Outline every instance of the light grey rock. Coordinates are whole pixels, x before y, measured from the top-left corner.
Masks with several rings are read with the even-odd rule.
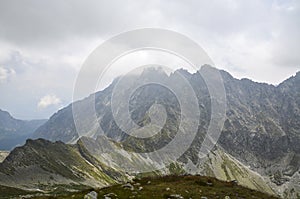
[[[94,191],[93,191],[91,192],[90,192],[84,196],[84,199],[97,199],[98,194]]]

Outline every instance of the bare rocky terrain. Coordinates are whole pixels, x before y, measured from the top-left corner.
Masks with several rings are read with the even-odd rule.
[[[84,124],[86,136],[80,138],[76,129],[72,112],[72,104],[56,113],[43,125],[35,131],[34,137],[45,139],[30,140],[23,146],[13,150],[5,161],[0,164],[0,184],[14,186],[23,189],[38,189],[50,191],[62,186],[77,190],[83,187],[100,187],[110,184],[125,182],[135,176],[134,171],[140,169],[148,168],[155,171],[153,175],[162,176],[172,174],[197,174],[214,177],[226,181],[237,180],[240,185],[270,194],[286,198],[299,198],[300,186],[299,181],[300,153],[300,72],[277,86],[261,83],[257,83],[247,79],[238,80],[225,71],[220,71],[226,91],[226,116],[223,130],[215,148],[205,157],[199,156],[199,150],[207,131],[211,113],[211,98],[202,76],[215,69],[206,65],[196,73],[192,74],[183,70],[179,70],[169,76],[158,70],[148,70],[130,80],[139,85],[145,80],[153,77],[158,78],[170,84],[176,84],[178,88],[182,86],[178,80],[178,74],[183,75],[191,84],[197,96],[200,112],[198,132],[188,150],[175,161],[164,169],[158,170],[161,160],[140,153],[155,151],[163,147],[172,140],[178,131],[180,118],[185,116],[180,114],[180,107],[175,96],[164,88],[154,85],[146,86],[136,90],[130,100],[129,104],[132,120],[141,127],[149,123],[149,108],[155,103],[165,107],[167,116],[166,122],[162,130],[150,139],[142,139],[129,136],[119,128],[114,120],[110,102],[113,89],[117,80],[105,89],[75,103],[80,110],[80,121]],[[93,98],[95,98],[96,120],[88,106]],[[130,171],[123,171],[123,165],[134,168]],[[185,89],[181,89],[184,95]]]

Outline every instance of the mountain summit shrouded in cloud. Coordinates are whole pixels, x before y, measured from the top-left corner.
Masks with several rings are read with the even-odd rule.
[[[37,0],[0,0],[0,198],[29,198],[33,197],[92,198],[100,197],[111,198],[202,198],[300,198],[300,0],[241,1],[237,0],[210,1],[198,0],[183,1],[139,0],[89,0],[85,1],[73,0],[41,2]]]
[[[159,176],[169,174],[197,174],[214,177],[227,181],[236,181],[240,185],[263,192],[274,195],[278,194],[287,198],[294,198],[300,189],[298,185],[299,179],[300,152],[299,143],[300,139],[299,132],[299,89],[300,73],[286,80],[277,86],[254,82],[248,79],[238,80],[225,71],[220,71],[226,91],[227,105],[226,120],[220,136],[216,145],[209,154],[201,158],[199,150],[202,146],[210,121],[211,109],[210,104],[211,100],[202,76],[211,67],[203,67],[199,72],[191,74],[185,70],[179,70],[169,75],[162,74],[160,70],[149,70],[138,76],[130,76],[131,81],[139,83],[146,79],[159,78],[166,82],[175,83],[180,86],[178,73],[183,74],[194,87],[202,114],[199,119],[199,128],[191,145],[182,155],[172,163],[164,168],[159,167],[164,163],[161,156],[150,156],[151,152],[166,147],[179,132],[177,132],[181,117],[187,117],[179,111],[179,105],[172,94],[162,86],[151,84],[136,90],[128,103],[132,118],[141,128],[149,123],[149,109],[153,104],[158,103],[165,107],[167,117],[163,129],[149,138],[138,138],[128,135],[118,127],[113,116],[111,98],[116,82],[105,89],[76,102],[82,125],[86,134],[80,138],[72,110],[72,105],[67,106],[51,116],[49,120],[35,131],[33,137],[45,139],[28,140],[24,146],[14,149],[0,166],[0,185],[15,186],[24,189],[35,189],[39,186],[48,191],[52,191],[63,185],[72,189],[80,190],[84,187],[100,187],[115,183],[128,181],[128,175],[137,176],[140,169],[148,169],[152,170],[151,174]],[[87,107],[95,96],[95,106],[97,118],[93,121],[91,110]],[[176,148],[177,151],[186,142],[184,138]],[[37,167],[41,168],[32,175],[32,170]],[[171,156],[174,151],[169,151],[164,156]],[[39,184],[33,183],[33,175]],[[123,116],[121,120],[128,121]]]
[[[204,1],[174,1],[170,2],[160,1],[97,1],[91,0],[86,2],[76,1],[54,1],[41,3],[33,0],[18,2],[14,0],[0,2],[0,79],[1,83],[0,88],[1,95],[0,102],[0,107],[10,110],[15,117],[26,119],[39,118],[47,118],[58,109],[54,106],[41,110],[36,106],[37,100],[41,98],[47,93],[54,93],[61,98],[64,106],[72,102],[72,87],[79,69],[89,53],[105,40],[117,34],[134,29],[148,27],[164,28],[180,32],[190,37],[201,45],[207,52],[217,66],[229,71],[238,78],[246,77],[256,81],[277,84],[296,72],[300,66],[300,58],[298,54],[300,50],[299,1],[292,0],[282,1],[277,0],[269,1],[236,1],[212,1],[208,3]],[[9,75],[9,81],[2,81]],[[111,80],[115,77],[112,73]],[[134,57],[138,59],[142,57]]]

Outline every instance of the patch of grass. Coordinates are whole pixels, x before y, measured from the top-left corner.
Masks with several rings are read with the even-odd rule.
[[[214,178],[202,176],[193,176],[189,175],[183,176],[170,175],[172,176],[158,177],[146,177],[141,179],[137,179],[130,183],[134,186],[133,190],[126,188],[122,187],[122,185],[116,185],[109,187],[103,188],[98,190],[94,190],[98,193],[98,198],[104,198],[104,195],[111,193],[115,194],[117,196],[109,196],[113,199],[114,198],[124,199],[131,198],[140,198],[144,199],[163,198],[161,199],[169,198],[173,195],[180,195],[185,198],[191,198],[195,199],[200,198],[204,196],[208,198],[223,198],[228,195],[231,198],[239,198],[237,197],[248,199],[246,198],[267,199],[276,199],[276,197],[237,185],[233,185],[229,182],[221,181]],[[89,192],[93,190],[91,189],[77,193],[73,193],[68,195],[64,195],[53,197],[48,196],[40,197],[35,198],[59,198],[63,199],[68,198],[72,198],[76,199],[82,198]]]
[[[28,191],[16,188],[4,186],[1,185],[0,188],[0,197],[1,199],[17,197],[21,195],[31,195],[39,193],[39,192]]]
[[[183,170],[182,166],[177,163],[171,163],[169,166],[169,170],[171,174],[181,175],[186,173],[184,169]]]

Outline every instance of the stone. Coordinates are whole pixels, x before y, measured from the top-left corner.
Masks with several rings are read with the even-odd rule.
[[[184,199],[183,196],[182,196],[179,194],[174,194],[170,195],[170,198],[177,199]]]
[[[84,199],[97,199],[98,194],[96,193],[98,192],[92,191],[90,192],[84,196]]]
[[[121,186],[126,189],[126,188],[132,190],[134,190],[134,188],[132,184],[128,183],[125,184]]]

